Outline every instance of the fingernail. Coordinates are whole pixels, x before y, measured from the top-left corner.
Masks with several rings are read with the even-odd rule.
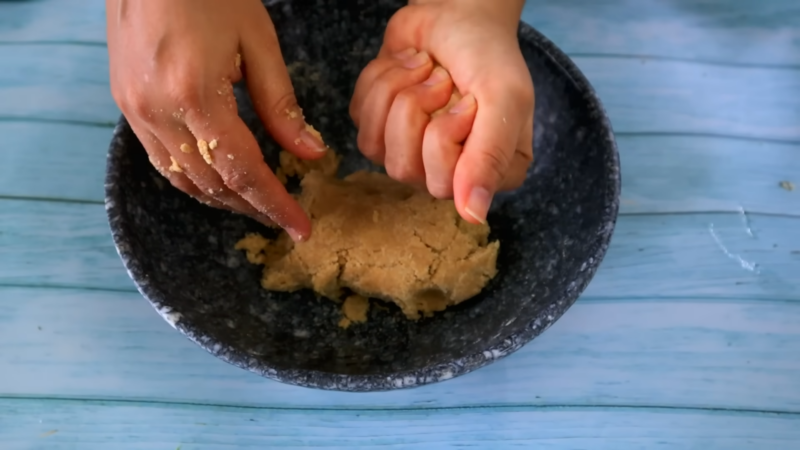
[[[423,51],[414,55],[414,56],[406,60],[403,65],[409,69],[413,69],[418,68],[429,62],[430,60],[428,53]]]
[[[474,187],[471,192],[466,205],[465,210],[468,214],[474,218],[482,224],[486,224],[486,219],[492,200],[492,194],[490,194],[488,190],[480,187]]]
[[[422,83],[428,86],[432,86],[436,85],[445,81],[449,78],[449,74],[444,68],[440,67],[435,67],[428,79]]]
[[[417,50],[413,48],[409,48],[405,50],[394,54],[393,53],[393,57],[400,60],[404,60],[409,58],[417,53]]]
[[[456,103],[449,111],[449,113],[454,114],[459,114],[468,110],[472,108],[475,103],[475,99],[472,94],[468,94]]]
[[[308,127],[300,132],[300,139],[307,147],[316,152],[322,153],[327,151],[327,148],[323,142],[319,134],[313,127],[307,126]]]
[[[295,243],[299,243],[305,241],[306,237],[301,234],[297,231],[291,228],[287,227],[286,226],[285,230],[287,233]]]

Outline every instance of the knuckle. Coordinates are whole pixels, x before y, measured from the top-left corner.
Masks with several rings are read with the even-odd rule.
[[[202,97],[199,82],[194,80],[193,78],[181,77],[178,82],[172,83],[167,89],[167,95],[172,103],[187,109],[196,109],[201,103]]]
[[[389,176],[397,181],[408,183],[416,181],[420,179],[420,174],[407,164],[397,163],[386,164],[386,171]]]
[[[148,120],[152,115],[147,97],[137,87],[131,86],[124,88],[117,87],[112,91],[112,95],[124,114],[144,120]]]
[[[251,171],[239,170],[233,170],[221,174],[225,185],[231,190],[237,193],[242,194],[246,193],[253,189],[255,182],[254,176]]]
[[[407,23],[413,19],[413,15],[416,10],[413,5],[407,5],[402,7],[395,12],[387,23],[385,34],[390,37],[396,34],[404,34],[407,29]]]
[[[299,108],[296,96],[294,91],[290,91],[281,95],[273,102],[272,109],[276,114],[281,115],[285,114],[286,110],[293,111]]]
[[[419,104],[417,93],[413,88],[408,88],[400,91],[395,97],[393,106],[402,110],[406,110],[410,109]]]
[[[397,77],[395,77],[395,70],[390,69],[376,79],[373,88],[376,95],[387,100],[387,104],[391,104],[391,102],[400,90]]]
[[[374,162],[379,162],[381,154],[384,152],[384,147],[379,139],[371,136],[371,133],[363,132],[359,132],[357,139],[357,144],[363,155]]]
[[[352,120],[356,127],[360,126],[359,125],[360,120],[360,104],[356,104],[357,100],[354,98],[350,103],[348,112]]]
[[[443,200],[449,199],[453,197],[453,189],[452,184],[446,183],[439,180],[434,180],[428,179],[426,184],[429,192],[433,197],[438,199]]]
[[[498,146],[494,146],[489,150],[484,152],[482,156],[482,167],[493,175],[496,180],[502,180],[509,167],[510,161],[509,155]]]

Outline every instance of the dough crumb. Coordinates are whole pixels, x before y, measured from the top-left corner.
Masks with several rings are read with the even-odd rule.
[[[318,162],[302,161],[285,152],[281,156],[281,168],[287,175],[300,177],[302,191],[297,200],[311,218],[313,232],[310,239],[296,244],[283,232],[274,242],[248,234],[236,247],[248,251],[248,261],[264,266],[261,283],[264,289],[289,292],[309,288],[328,299],[339,300],[348,291],[364,298],[374,298],[395,303],[409,319],[415,320],[464,301],[478,294],[495,275],[499,241],[489,242],[490,226],[469,224],[459,216],[452,200],[437,200],[427,193],[393,180],[384,174],[360,171],[341,179],[333,178],[340,158],[329,159],[329,165],[314,169],[305,164]],[[348,327],[353,321],[347,314],[339,326]]]
[[[237,53],[235,57],[235,67],[238,69],[240,69],[242,61],[242,59],[241,54]]]
[[[210,150],[214,150],[217,148],[218,144],[218,140],[216,139],[212,139],[208,144]]]
[[[339,326],[346,329],[353,323],[363,323],[367,321],[367,315],[369,310],[370,304],[367,298],[357,295],[350,295],[344,302],[342,306],[342,312],[344,316],[339,322]]]
[[[787,191],[792,191],[796,188],[795,187],[793,183],[789,181],[781,181],[779,184],[780,187]]]
[[[327,151],[322,158],[315,160],[303,160],[292,154],[286,151],[282,151],[279,156],[280,163],[280,167],[286,177],[296,177],[301,178],[313,171],[320,171],[323,175],[331,177],[337,173],[341,159],[338,154],[332,151]]]
[[[169,171],[178,173],[182,173],[183,171],[174,157],[170,156],[171,164],[170,168],[169,166]]]
[[[232,154],[228,154],[227,157],[230,160],[234,160],[234,155]]]
[[[280,167],[276,169],[275,174],[276,178],[281,182],[281,184],[285,185],[289,182],[286,175],[281,167]]]
[[[270,241],[256,233],[248,233],[241,240],[236,243],[235,248],[237,250],[244,250],[246,254],[247,261],[253,264],[264,264],[264,253],[269,245]]]
[[[299,117],[300,117],[300,112],[299,112],[295,109],[291,109],[291,110],[287,108],[284,111],[286,115],[287,119],[295,119]]]
[[[181,144],[180,149],[183,153],[191,153],[192,151],[192,149],[190,145],[186,143],[182,143],[184,144]]]
[[[312,125],[306,123],[305,128],[305,130],[324,144],[324,141],[322,137],[320,132],[315,129]]]
[[[211,165],[213,161],[212,157],[209,151],[209,147],[208,143],[204,140],[201,139],[197,141],[197,145],[200,153],[207,164]]]

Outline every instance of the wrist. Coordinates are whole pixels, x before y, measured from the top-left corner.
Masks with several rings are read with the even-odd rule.
[[[483,0],[408,0],[408,5],[438,5],[441,7],[469,8],[482,15],[498,19],[507,25],[512,27],[516,31],[518,24],[521,19],[522,11],[525,4],[525,0],[501,0],[497,1]]]

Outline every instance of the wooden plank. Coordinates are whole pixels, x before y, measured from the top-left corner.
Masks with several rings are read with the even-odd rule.
[[[780,70],[755,67],[728,67],[686,62],[585,57],[573,57],[575,62],[595,88],[608,113],[615,131],[621,133],[689,133],[726,135],[738,137],[800,141],[800,70]]]
[[[779,181],[792,180],[800,186],[800,144],[784,144],[712,137],[658,136],[623,136],[617,137],[623,169],[621,213],[716,212],[740,212],[800,215],[800,195],[780,188]],[[112,129],[47,123],[7,122],[0,121],[0,136],[4,136],[4,156],[7,164],[0,165],[0,196],[47,198],[102,202],[104,194],[105,156]]]
[[[0,196],[44,198],[52,198],[65,200],[102,202],[105,194],[104,185],[106,156],[113,132],[113,128],[78,126],[71,124],[7,121],[0,120],[0,134],[3,138],[3,150],[4,164],[0,165]]]
[[[0,70],[0,118],[28,118],[42,120],[74,122],[87,122],[91,124],[108,124],[116,121],[120,113],[110,94],[108,68],[108,54],[104,47],[47,45],[23,46],[7,45],[0,47],[0,60],[11,66],[14,70]]]
[[[615,130],[619,133],[678,133],[731,135],[735,137],[800,141],[800,69],[790,70],[754,67],[732,67],[685,62],[596,57],[575,57],[575,61],[595,87],[608,112]],[[109,92],[105,48],[66,46],[0,46],[0,61],[11,61],[25,71],[0,71],[0,116],[54,120],[67,120],[103,123],[116,120],[119,112]]]
[[[190,342],[164,322],[138,294],[58,289],[6,288],[0,288],[0,366],[0,397],[36,397],[118,399],[287,408],[431,408],[528,405],[618,405],[743,409],[800,412],[800,358],[800,303],[758,300],[704,299],[689,296],[679,299],[622,299],[582,298],[549,330],[513,355],[470,374],[446,382],[409,390],[357,395],[300,388],[270,381],[225,363]]]
[[[104,45],[106,41],[105,28],[105,8],[103,0],[41,0],[37,1],[20,1],[0,2],[0,43],[19,42],[73,42],[92,43]]]
[[[736,298],[766,298],[800,300],[800,280],[797,276],[800,253],[800,219],[742,214],[689,214],[685,215],[636,215],[620,217],[610,250],[596,277],[587,290],[587,295],[603,297],[627,297],[716,296]],[[112,245],[103,205],[0,200],[0,248],[4,249],[0,263],[0,284],[18,284],[40,286],[66,286],[105,289],[133,289]]]
[[[800,31],[795,27],[800,15],[793,0],[773,0],[766,2],[754,2],[750,0],[732,0],[722,3],[716,2],[641,0],[608,0],[601,2],[586,0],[541,0],[527,3],[522,18],[534,26],[568,52],[573,54],[642,55],[703,60],[737,64],[800,65]],[[0,42],[40,42],[45,41],[105,43],[104,6],[102,0],[48,0],[44,1],[0,3]]]
[[[645,409],[572,409],[499,409],[412,411],[298,411],[162,405],[158,404],[16,400],[8,402],[6,410],[0,410],[0,423],[6,425],[4,448],[8,450],[41,449],[56,450],[78,448],[83,450],[130,449],[173,449],[188,450],[234,448],[308,448],[373,449],[462,448],[466,447],[504,449],[536,448],[561,450],[585,448],[615,450],[651,448],[721,450],[790,450],[795,448],[800,435],[798,416],[747,413]]]
[[[800,13],[794,0],[773,0],[758,2],[750,0],[728,0],[724,2],[689,0],[605,0],[601,2],[590,0],[546,0],[527,2],[522,19],[534,26],[568,53],[576,54],[625,55],[641,55],[745,65],[750,64],[800,66],[800,31],[797,27]]]
[[[718,211],[800,215],[800,194],[780,188],[780,181],[793,180],[800,186],[800,145],[794,145],[712,137],[662,136],[619,136],[617,140],[621,159],[622,189],[620,211],[624,213],[664,213]]]
[[[97,288],[133,290],[133,284],[128,277],[114,249],[103,205],[19,201],[15,200],[0,200],[0,246],[2,253],[0,260],[0,284],[61,285]]]

